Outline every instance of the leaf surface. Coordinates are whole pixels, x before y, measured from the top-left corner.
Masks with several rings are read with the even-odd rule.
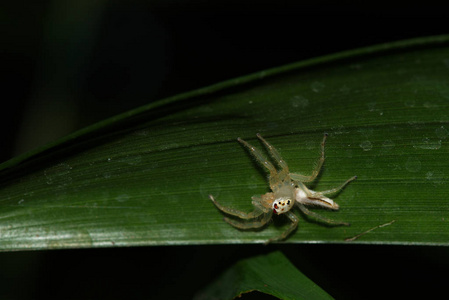
[[[269,254],[254,257],[242,260],[227,270],[217,279],[195,297],[196,300],[205,299],[232,299],[243,296],[241,294],[257,291],[274,296],[280,299],[334,299],[323,290],[299,271],[291,263],[281,252],[274,252]]]
[[[275,217],[273,223],[260,231],[240,231],[223,222],[223,216],[207,198],[210,193],[224,205],[247,211],[251,211],[251,196],[268,192],[265,172],[235,139],[239,137],[262,149],[255,135],[260,133],[279,150],[293,172],[310,174],[319,156],[319,146],[324,132],[329,133],[324,169],[312,189],[323,190],[337,186],[355,174],[359,178],[334,198],[340,205],[340,211],[314,210],[326,217],[351,223],[351,227],[330,227],[300,216],[300,226],[286,242],[293,243],[344,243],[344,239],[394,220],[393,224],[372,231],[354,241],[361,243],[447,245],[449,240],[448,212],[449,178],[448,148],[449,124],[449,37],[443,36],[387,44],[336,54],[257,73],[163,100],[98,123],[37,150],[0,164],[0,250],[81,247],[229,243],[259,243],[279,234],[289,225],[283,216]]]

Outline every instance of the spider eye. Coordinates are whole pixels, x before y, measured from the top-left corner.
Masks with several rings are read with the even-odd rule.
[[[277,209],[278,209],[278,205],[276,204],[274,204],[274,208]]]

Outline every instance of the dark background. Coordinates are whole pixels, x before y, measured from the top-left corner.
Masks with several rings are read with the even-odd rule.
[[[351,2],[307,1],[133,1],[55,0],[51,1],[9,1],[0,5],[1,32],[0,59],[3,74],[0,131],[3,141],[0,150],[0,162],[30,150],[103,119],[160,99],[254,72],[314,57],[365,46],[403,39],[448,33],[449,6],[427,2],[420,6],[411,3]],[[308,276],[337,298],[367,299],[415,296],[419,293],[431,295],[444,291],[445,278],[437,272],[448,269],[447,248],[390,246],[321,245],[272,245],[265,247],[259,245],[227,246],[158,247],[42,251],[0,253],[0,298],[27,299],[47,298],[51,295],[66,299],[132,298],[187,299],[231,264],[241,258],[280,249]]]

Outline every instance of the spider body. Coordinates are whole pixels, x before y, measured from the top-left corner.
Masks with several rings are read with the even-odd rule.
[[[306,205],[318,206],[333,210],[339,210],[338,204],[326,196],[337,192],[341,190],[350,182],[356,179],[356,176],[349,179],[337,188],[319,192],[314,191],[306,187],[305,183],[313,182],[319,174],[325,159],[324,154],[324,148],[327,135],[325,133],[321,146],[321,155],[317,165],[310,176],[307,176],[295,173],[290,173],[287,163],[283,160],[278,151],[259,134],[256,135],[260,139],[280,168],[276,169],[272,163],[256,148],[240,138],[236,139],[244,145],[269,172],[268,181],[272,191],[260,196],[252,196],[252,203],[254,207],[253,211],[248,213],[221,205],[211,194],[209,197],[218,209],[237,218],[231,218],[225,217],[224,220],[231,225],[240,229],[251,229],[260,228],[266,225],[271,219],[273,214],[284,214],[291,220],[291,224],[280,236],[270,239],[268,242],[276,241],[284,239],[298,226],[299,218],[290,210],[296,205],[305,214],[313,217],[327,223],[337,225],[349,225],[348,223],[335,221],[321,216],[307,209]]]

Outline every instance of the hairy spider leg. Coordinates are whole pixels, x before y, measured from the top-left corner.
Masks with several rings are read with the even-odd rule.
[[[252,221],[241,221],[232,219],[225,217],[224,216],[224,221],[237,228],[242,229],[253,229],[260,228],[266,225],[271,219],[272,215],[272,211],[270,211],[266,213],[263,213],[263,217],[258,220]]]
[[[258,161],[270,171],[270,174],[275,175],[277,174],[277,172],[275,168],[272,164],[272,163],[268,161],[266,157],[256,148],[240,138],[236,139],[241,143],[248,148]]]
[[[298,217],[292,212],[290,211],[284,214],[290,219],[292,223],[291,224],[280,236],[273,238],[267,241],[266,244],[270,243],[274,241],[277,241],[285,239],[288,235],[297,228],[299,221]]]
[[[289,175],[289,171],[288,166],[284,159],[281,156],[277,149],[275,148],[270,144],[258,133],[257,132],[257,137],[262,141],[268,150],[270,154],[276,161],[281,168],[281,171],[279,171],[276,180],[270,180],[270,188],[275,192],[286,184],[291,183],[291,179]]]
[[[272,193],[266,193],[260,197],[258,196],[253,196],[251,197],[253,206],[257,207],[265,213],[272,210],[271,206],[272,200]]]
[[[278,151],[270,144],[258,133],[257,132],[257,137],[264,143],[266,147],[269,151],[272,157],[274,158],[281,168],[287,170],[288,173],[288,166],[286,162],[283,159]]]
[[[257,218],[263,214],[266,213],[266,209],[263,208],[261,204],[256,201],[253,201],[253,204],[255,207],[254,211],[250,212],[251,213],[246,213],[242,211],[232,208],[221,205],[220,203],[216,201],[212,195],[209,195],[209,197],[216,206],[222,211],[228,214],[238,217],[242,219],[252,219]]]
[[[279,182],[278,173],[276,169],[271,162],[269,162],[265,156],[256,148],[240,138],[236,139],[251,151],[251,152],[258,161],[265,167],[269,170],[270,174],[269,180],[270,186],[274,186]]]
[[[352,181],[358,178],[356,177],[358,176],[353,176],[338,187],[336,188],[331,189],[319,192],[315,192],[318,194],[323,195],[331,195],[340,191],[341,190],[348,184]]]
[[[324,151],[326,139],[328,135],[329,134],[325,133],[321,144],[321,155],[315,168],[310,176],[303,175],[295,173],[290,173],[290,177],[295,181],[306,182],[310,182],[314,181],[320,172],[321,169],[324,163],[325,159]]]
[[[350,224],[346,222],[336,221],[322,216],[306,208],[303,204],[296,202],[296,203],[299,208],[303,213],[316,219],[329,224],[338,225],[342,225],[349,226]]]

